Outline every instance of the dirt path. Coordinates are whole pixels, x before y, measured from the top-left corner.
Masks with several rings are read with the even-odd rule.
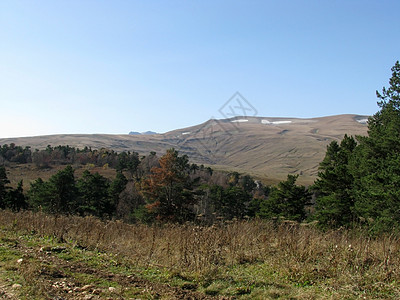
[[[110,293],[110,299],[126,299],[123,295],[123,289],[128,290],[133,289],[141,292],[136,297],[143,297],[143,299],[197,299],[201,300],[214,299],[225,299],[208,296],[201,293],[176,287],[171,286],[167,284],[157,283],[131,275],[127,275],[115,274],[106,270],[99,269],[90,267],[82,263],[71,263],[48,254],[39,254],[38,259],[43,259],[48,262],[50,261],[57,271],[50,274],[42,274],[48,277],[48,292],[52,297],[57,296],[66,299],[105,299],[98,294]],[[102,279],[108,282],[113,282],[124,288],[120,289],[110,289],[105,291],[104,288],[99,287],[94,284],[82,286],[74,277],[68,276],[69,271],[74,274],[87,275]]]
[[[233,299],[231,298],[209,296],[196,291],[197,286],[192,284],[187,284],[184,288],[172,286],[168,284],[155,282],[141,278],[133,274],[129,275],[112,272],[106,266],[92,267],[88,264],[84,262],[70,261],[64,258],[59,257],[60,250],[66,253],[71,250],[67,247],[58,247],[46,249],[27,246],[22,239],[9,246],[4,244],[0,247],[8,247],[20,254],[19,262],[14,262],[16,266],[15,271],[25,278],[26,286],[30,286],[29,291],[37,293],[35,297],[50,299],[83,299],[87,300],[106,299],[191,299],[195,300],[220,299]],[[4,276],[2,282],[0,279],[0,299],[17,299],[16,295],[21,286],[11,286],[11,283],[4,282]],[[88,278],[92,281],[88,285]]]

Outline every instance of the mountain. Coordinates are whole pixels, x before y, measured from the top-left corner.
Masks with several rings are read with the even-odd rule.
[[[41,149],[49,145],[68,145],[81,148],[88,146],[95,148],[110,148],[117,151],[136,151],[145,156],[152,151],[162,154],[168,149],[173,147],[183,154],[188,155],[191,161],[201,164],[211,165],[217,169],[233,170],[272,180],[281,180],[288,174],[300,174],[300,181],[308,183],[315,179],[319,164],[325,155],[326,147],[332,140],[341,140],[346,133],[350,135],[367,135],[367,116],[353,115],[349,114],[307,119],[295,118],[241,117],[219,120],[213,119],[198,125],[161,134],[119,135],[93,134],[76,134],[0,139],[0,145],[13,143],[23,146],[27,145]]]
[[[144,132],[140,133],[140,132],[131,131],[130,133],[129,131],[129,135],[149,135],[158,134],[157,132],[149,131]]]

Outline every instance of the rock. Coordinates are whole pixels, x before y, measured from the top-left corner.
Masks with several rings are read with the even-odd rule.
[[[116,288],[114,287],[109,287],[108,291],[109,289],[109,292],[116,292]]]
[[[79,289],[79,290],[83,292],[83,291],[87,291],[93,288],[93,286],[91,285],[86,285],[82,287]]]
[[[46,247],[41,247],[40,250],[42,252],[54,252],[58,253],[68,250],[66,249],[68,248],[59,246],[55,247],[45,246]]]
[[[100,289],[97,289],[93,290],[92,294],[99,295],[102,291]]]
[[[44,246],[46,247],[41,247],[40,250],[40,252],[50,252],[51,251],[51,247],[49,246]]]

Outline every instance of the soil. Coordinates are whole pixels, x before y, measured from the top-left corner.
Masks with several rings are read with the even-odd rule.
[[[40,289],[46,294],[45,298],[57,300],[68,299],[83,299],[87,300],[106,299],[198,299],[234,299],[231,297],[218,297],[206,295],[199,292],[195,291],[193,285],[187,285],[186,289],[152,281],[138,277],[134,274],[128,275],[115,274],[103,269],[90,267],[84,263],[78,262],[70,262],[56,256],[54,252],[25,246],[21,243],[16,243],[14,247],[19,252],[23,253],[23,257],[19,264],[18,269],[28,269],[31,261],[36,261],[40,263],[41,268],[32,272],[32,276],[35,276],[35,282],[40,282]],[[86,285],[82,285],[76,277],[76,274],[83,275],[91,275],[115,284],[123,288],[106,288],[95,285],[97,284]],[[22,286],[15,285],[13,286],[9,283],[0,281],[0,299],[16,299],[17,290]],[[134,298],[128,298],[124,297],[124,290],[135,290],[137,292]]]

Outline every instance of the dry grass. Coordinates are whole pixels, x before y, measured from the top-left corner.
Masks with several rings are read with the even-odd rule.
[[[203,292],[210,293],[235,294],[245,298],[282,298],[291,297],[297,299],[336,298],[400,298],[400,238],[393,235],[385,235],[378,238],[369,238],[360,231],[350,231],[340,230],[323,233],[314,228],[295,224],[276,224],[258,221],[240,221],[215,225],[211,227],[201,227],[190,224],[184,225],[162,225],[158,226],[130,225],[117,221],[104,223],[92,217],[49,216],[41,213],[23,212],[16,214],[3,210],[0,214],[0,226],[12,227],[17,231],[32,231],[44,236],[53,236],[62,241],[69,241],[77,246],[117,254],[139,267],[164,270],[173,277],[184,278],[189,281],[199,283],[203,288]]]

